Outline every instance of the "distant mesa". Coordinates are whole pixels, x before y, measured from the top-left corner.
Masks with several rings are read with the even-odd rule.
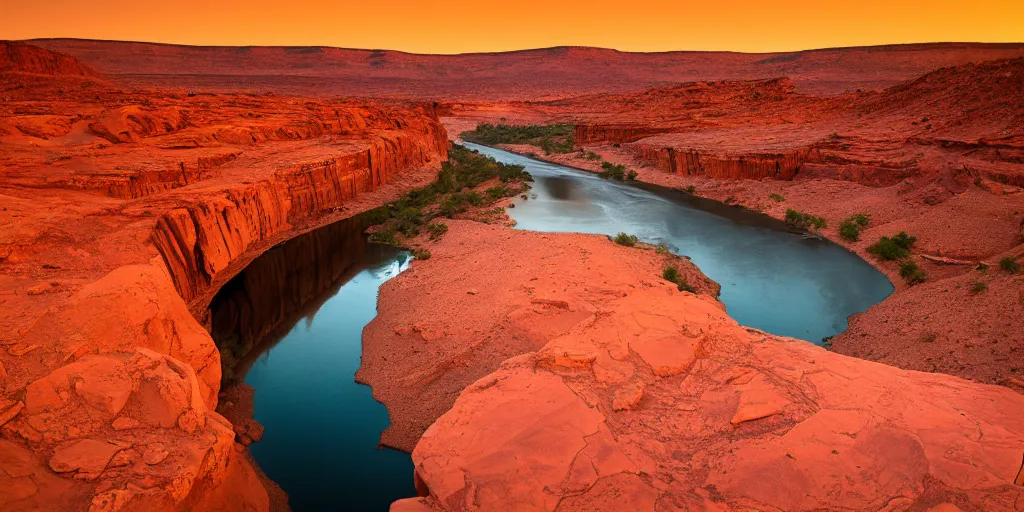
[[[40,75],[67,76],[76,76],[92,78],[96,78],[101,75],[82,63],[76,58],[72,56],[45,49],[29,44],[11,41],[0,41],[0,74],[18,73]]]

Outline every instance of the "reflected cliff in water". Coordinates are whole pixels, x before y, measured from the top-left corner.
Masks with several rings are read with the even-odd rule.
[[[211,304],[211,331],[224,359],[225,380],[241,379],[255,389],[254,418],[266,427],[262,441],[251,445],[252,454],[264,472],[284,489],[294,512],[321,510],[386,510],[393,500],[416,495],[412,480],[413,465],[408,454],[378,447],[380,432],[390,424],[386,409],[372,398],[371,389],[353,381],[360,361],[362,328],[375,316],[378,286],[408,267],[409,254],[394,247],[366,242],[361,221],[354,219],[331,224],[268,250],[222,288]]]

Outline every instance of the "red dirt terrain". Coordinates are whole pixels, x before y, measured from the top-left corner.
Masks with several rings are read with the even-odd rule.
[[[134,84],[195,90],[246,90],[284,92],[295,94],[364,95],[451,100],[496,100],[553,98],[600,92],[630,92],[657,85],[676,82],[789,77],[800,91],[829,94],[886,88],[938,68],[972,62],[1024,56],[1024,44],[988,44],[946,43],[827,49],[781,53],[690,52],[632,53],[588,47],[562,47],[511,52],[452,55],[422,55],[386,50],[361,50],[326,47],[200,47],[146,43],[41,38],[30,43],[74,56],[95,69]]]
[[[783,218],[788,208],[821,216],[829,225],[823,234],[853,249],[888,274],[899,290],[892,297],[852,320],[850,329],[832,340],[833,350],[917,370],[945,372],[986,382],[997,382],[1024,389],[1024,276],[999,270],[1001,259],[1024,257],[1024,81],[1024,58],[947,67],[882,91],[826,97],[798,92],[787,79],[691,83],[660,87],[633,94],[600,94],[559,101],[453,106],[446,121],[451,135],[473,128],[478,121],[576,123],[576,143],[607,160],[634,168],[641,180],[678,188],[693,186],[697,194]],[[912,259],[931,276],[925,283],[912,288],[903,283],[896,263],[880,262],[865,251],[872,242],[904,230],[918,238]],[[844,241],[837,232],[841,221],[856,214],[870,214],[871,222],[856,241]],[[580,153],[540,156],[564,164],[597,171],[601,160],[588,160]],[[523,153],[542,153],[536,146],[508,147]]]
[[[200,315],[215,290],[261,251],[298,233],[379,205],[428,177],[447,154],[446,134],[430,108],[415,105],[225,93],[186,95],[114,87],[69,57],[23,45],[2,43],[0,55],[6,55],[0,79],[0,305],[0,510],[268,510],[269,498],[236,438],[232,424],[216,412],[221,381],[220,357]]]

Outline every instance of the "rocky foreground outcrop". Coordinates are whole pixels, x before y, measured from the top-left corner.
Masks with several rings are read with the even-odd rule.
[[[478,369],[474,354],[503,346],[509,326],[537,334],[532,344],[462,390],[451,407],[424,432],[413,453],[421,498],[398,501],[391,510],[954,510],[1017,511],[1024,507],[1024,418],[1019,414],[1024,396],[1003,387],[978,384],[950,376],[907,371],[830,352],[805,341],[781,338],[737,325],[712,295],[680,292],[656,273],[662,262],[655,251],[620,247],[598,237],[529,233],[458,221],[425,261],[383,286],[377,328],[367,330],[366,354],[386,345],[391,362],[447,350],[456,341],[463,355],[373,388],[380,395]],[[555,246],[556,262],[531,257],[536,246]],[[412,326],[422,337],[413,341],[403,333]]]
[[[234,426],[216,412],[222,375],[219,351],[204,326],[207,301],[217,288],[268,247],[304,231],[379,205],[430,177],[447,152],[445,132],[428,106],[233,94],[177,95],[155,91],[121,90],[76,76],[45,78],[18,72],[0,74],[5,100],[0,110],[0,356],[0,510],[268,510],[268,495],[237,440]]]

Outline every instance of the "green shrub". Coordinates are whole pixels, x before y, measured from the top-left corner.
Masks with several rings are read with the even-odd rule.
[[[690,285],[684,276],[682,275],[677,267],[673,265],[666,265],[663,270],[662,278],[668,281],[676,284],[679,291],[686,291],[692,293],[696,293],[696,289]]]
[[[664,266],[662,278],[666,280],[674,283],[678,280],[680,276],[678,268],[672,265]]]
[[[988,288],[987,284],[982,281],[978,281],[973,284],[971,291],[972,293],[977,294],[985,292]]]
[[[461,133],[461,138],[467,141],[490,145],[501,144],[530,144],[538,146],[547,154],[556,153],[568,153],[573,151],[575,146],[574,137],[575,126],[570,124],[558,125],[514,125],[481,123],[474,130]]]
[[[374,241],[398,245],[399,235],[412,238],[418,235],[423,227],[427,227],[433,238],[439,237],[448,227],[442,224],[427,226],[433,217],[438,215],[448,217],[466,211],[471,206],[483,206],[486,197],[471,189],[496,178],[505,183],[532,182],[532,178],[523,166],[504,164],[460,145],[453,145],[449,150],[447,162],[443,163],[434,183],[410,191],[397,200],[358,216],[365,227],[384,225],[382,229],[370,237]],[[486,196],[492,200],[517,194],[514,187],[501,185],[487,189]],[[436,204],[438,208],[428,208]]]
[[[516,195],[517,191],[506,186],[502,185],[488,188],[486,191],[487,196],[492,200],[495,200]]]
[[[447,232],[449,228],[447,224],[441,223],[432,223],[427,225],[427,229],[429,233],[432,240],[437,240],[441,238]]]
[[[393,231],[379,231],[370,235],[369,240],[372,242],[394,245],[398,245],[398,241],[396,235]]]
[[[614,242],[620,245],[628,247],[632,247],[636,245],[639,241],[637,236],[628,234],[623,232],[619,232],[613,239]]]
[[[659,242],[656,247],[656,253],[660,255],[667,255],[671,253],[671,249],[669,245],[665,242]]]
[[[1015,258],[1009,257],[1005,257],[1000,260],[999,265],[1002,270],[1009,273],[1014,274],[1021,272],[1021,263],[1016,262]]]
[[[891,237],[881,236],[879,241],[867,248],[867,251],[883,260],[888,261],[902,259],[909,256],[909,250],[916,241],[916,237],[910,236],[903,232]]]
[[[974,269],[982,273],[986,273],[989,268],[989,266],[983,263],[979,263]]]
[[[927,275],[914,261],[908,261],[900,264],[900,274],[908,284],[913,285],[919,284],[925,282]]]
[[[625,181],[628,176],[626,167],[621,164],[613,164],[604,160],[601,165],[603,171],[599,173],[599,177],[621,181]]]
[[[850,241],[855,241],[859,240],[860,231],[869,224],[870,220],[869,216],[865,214],[857,214],[846,219],[841,222],[839,229],[840,236],[844,239]]]
[[[428,249],[424,248],[414,248],[410,251],[413,257],[418,260],[429,260],[431,257],[431,253]]]
[[[791,209],[787,209],[785,219],[786,223],[800,228],[820,230],[828,226],[825,219],[811,214],[801,212]]]
[[[598,154],[590,151],[586,151],[582,149],[579,151],[581,152],[580,156],[584,159],[594,161],[602,159]]]
[[[777,202],[782,202],[786,199],[781,195],[776,193],[772,193],[768,195],[771,199]]]
[[[696,192],[696,187],[692,185],[688,186],[683,189],[686,193],[693,194]]]

